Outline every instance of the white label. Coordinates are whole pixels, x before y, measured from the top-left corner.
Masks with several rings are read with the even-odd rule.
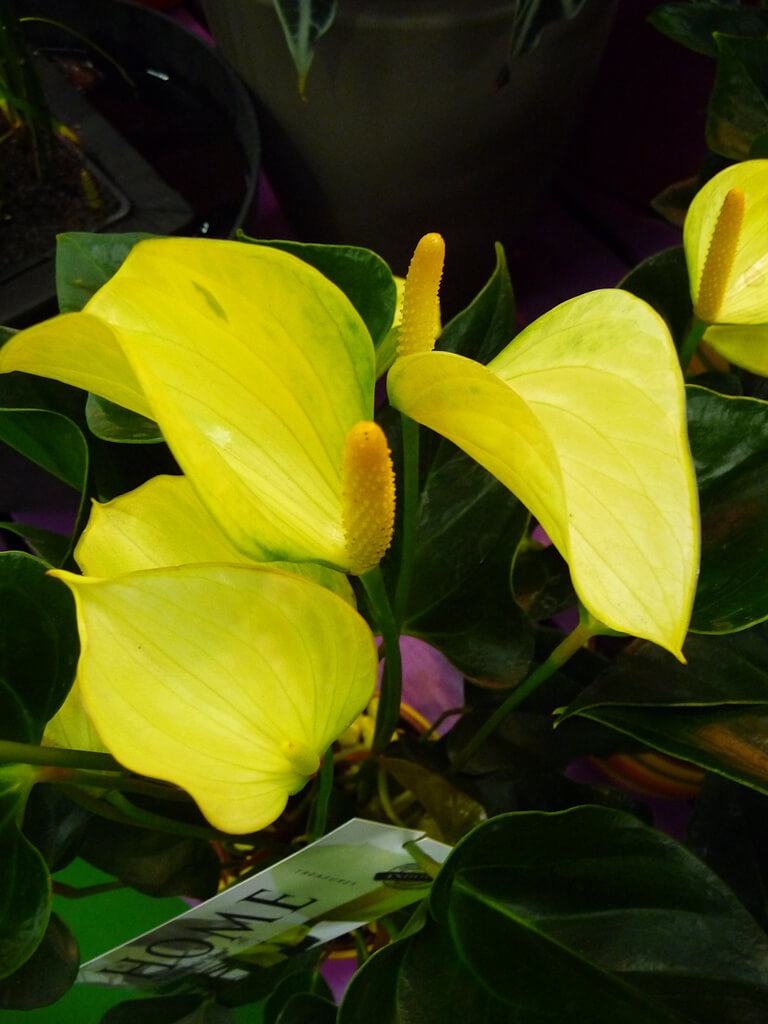
[[[402,846],[412,840],[435,861],[444,862],[451,848],[410,830],[354,818],[332,832],[267,869],[235,885],[155,929],[81,966],[79,982],[130,988],[157,988],[202,975],[236,981],[251,972],[243,963],[267,966],[326,942],[419,899],[428,893],[429,882]]]

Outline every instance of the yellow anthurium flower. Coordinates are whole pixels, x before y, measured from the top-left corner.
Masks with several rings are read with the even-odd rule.
[[[265,827],[280,815],[290,794],[297,792],[318,769],[324,752],[368,704],[376,683],[378,661],[373,635],[364,620],[342,599],[316,583],[296,576],[245,565],[204,564],[140,571],[104,580],[55,570],[50,573],[65,582],[75,596],[82,647],[77,682],[89,716],[108,750],[130,770],[180,785],[190,793],[213,826],[232,833],[246,833]]]
[[[389,401],[406,415],[447,437],[499,478],[534,514],[569,564],[578,596],[593,616],[614,629],[657,642],[679,656],[690,616],[698,567],[697,491],[687,442],[683,382],[677,356],[665,324],[654,310],[629,293],[603,289],[563,303],[521,332],[487,367],[453,353],[429,352],[398,357],[389,374]]]
[[[93,502],[89,519],[75,550],[75,558],[82,572],[87,576],[109,577],[142,570],[183,564],[204,563],[230,563],[255,564],[232,544],[202,503],[186,477],[162,475],[153,478],[134,490],[105,503]],[[314,580],[336,593],[354,606],[354,593],[347,577],[338,571],[313,563],[276,562],[269,562],[269,568],[292,573]]]
[[[20,370],[64,380],[154,419],[197,494],[238,549],[255,560],[317,561],[345,571],[350,567],[342,524],[341,464],[346,438],[354,425],[372,418],[375,380],[373,344],[364,323],[345,295],[322,274],[292,255],[267,247],[215,240],[171,238],[139,242],[114,277],[95,294],[82,312],[60,316],[16,334],[0,352],[0,371]]]
[[[694,197],[685,220],[683,239],[695,315],[708,326],[702,338],[730,362],[763,375],[768,374],[768,160],[749,160],[729,167],[714,176]]]

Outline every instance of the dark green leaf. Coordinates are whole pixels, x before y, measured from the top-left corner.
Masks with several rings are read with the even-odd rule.
[[[741,1024],[761,1021],[768,996],[768,940],[726,886],[707,867],[674,840],[626,815],[598,807],[581,807],[558,814],[506,814],[482,824],[453,850],[433,886],[430,903],[438,927],[450,935],[460,960],[484,992],[507,1006],[508,1019],[523,1022],[550,1019],[566,1024],[665,1021]],[[413,995],[427,1004],[440,981],[429,981],[423,969],[421,987],[414,986]],[[430,937],[423,931],[410,948],[415,960],[418,941],[425,945]],[[400,979],[401,993],[408,973],[407,956]]]
[[[186,1019],[200,1007],[202,1000],[200,995],[179,995],[173,996],[127,1000],[112,1007],[102,1016],[100,1024],[177,1024]]]
[[[42,855],[51,873],[61,870],[69,864],[77,854],[85,828],[91,816],[89,812],[65,795],[61,786],[38,784],[33,789],[27,802],[23,823],[23,833]]]
[[[451,445],[441,445],[428,471],[421,495],[414,576],[408,603],[408,621],[420,619],[452,595],[459,595],[480,575],[479,566],[496,555],[501,545],[508,552],[506,589],[510,593],[509,572],[512,556],[524,534],[528,524],[528,512],[514,496],[493,476],[469,457]]]
[[[276,1024],[335,1024],[337,1017],[336,1003],[307,992],[292,995],[277,1017]]]
[[[62,566],[66,560],[71,549],[71,538],[37,527],[11,521],[2,521],[0,525],[0,529],[13,533],[23,538],[33,549],[38,556],[53,566]]]
[[[87,471],[88,453],[84,437],[78,427],[66,417],[54,412],[25,409],[5,409],[0,410],[0,439],[26,457],[78,491],[83,491]]]
[[[139,414],[121,407],[96,395],[89,394],[86,404],[86,417],[89,428],[94,435],[104,440],[115,442],[142,443],[155,443],[163,440],[162,434],[156,422]]]
[[[243,241],[279,249],[296,256],[317,269],[342,290],[363,319],[371,335],[375,346],[379,346],[392,326],[396,305],[396,287],[391,271],[383,259],[368,249],[350,246],[303,243],[288,241],[256,240],[241,235]]]
[[[442,652],[458,669],[471,678],[510,686],[519,680],[528,666],[532,645],[529,621],[515,602],[510,583],[510,567],[515,552],[528,526],[528,512],[494,477],[448,443],[440,445],[426,477],[422,493],[413,579],[404,632],[421,638]]]
[[[87,829],[79,852],[84,859],[107,874],[113,875],[140,892],[153,896],[184,895],[206,900],[216,894],[222,866],[210,843],[203,840],[178,836],[120,824],[94,816]]]
[[[768,38],[739,38],[717,34],[718,60],[717,73],[710,101],[707,118],[707,144],[711,150],[734,161],[748,158],[754,141],[768,130]]]
[[[28,765],[6,764],[0,766],[0,979],[12,974],[32,955],[45,933],[50,911],[50,884],[47,867],[42,857],[20,832],[18,827],[30,789],[34,781],[34,770]]]
[[[447,324],[436,344],[438,350],[456,353],[485,364],[500,352],[514,337],[516,329],[516,314],[515,301],[504,251],[501,245],[496,243],[496,267],[490,279],[468,307]]]
[[[662,251],[648,258],[626,276],[620,284],[621,288],[630,292],[648,302],[665,320],[675,343],[679,346],[691,323],[692,310],[686,261],[682,245]]]
[[[287,1004],[295,995],[303,993],[310,993],[321,998],[329,998],[330,990],[326,982],[316,971],[306,970],[299,970],[288,974],[284,979],[280,981],[274,990],[266,1000],[263,1011],[263,1024],[277,1024]]]
[[[487,816],[483,807],[474,799],[451,783],[441,775],[403,758],[382,757],[379,762],[386,772],[393,776],[403,788],[413,793],[436,824],[439,832],[434,838],[452,845]]]
[[[764,930],[768,930],[768,797],[715,775],[706,775],[688,828],[688,846],[728,884]]]
[[[262,1009],[266,1001],[285,979],[297,972],[302,972],[303,976],[315,975],[323,949],[317,945],[301,953],[296,953],[270,966],[251,966],[247,960],[238,961],[238,967],[250,968],[252,973],[239,981],[223,983],[216,995],[220,1004],[231,1007],[258,1003]],[[319,994],[327,994],[328,989],[323,989]],[[300,985],[291,991],[302,990]],[[264,1023],[259,1016],[260,1024]]]
[[[51,914],[44,936],[32,955],[16,972],[0,981],[0,1010],[32,1010],[49,1005],[63,996],[75,982],[79,967],[79,950],[76,940],[64,922],[55,914]]]
[[[764,623],[747,631],[718,637],[690,636],[684,648],[688,666],[679,665],[672,656],[647,642],[633,644],[566,709],[565,716],[583,715],[626,734],[651,747],[723,775],[764,792],[768,791],[768,627]]]
[[[45,724],[61,705],[73,682],[79,651],[74,602],[68,589],[59,581],[46,576],[47,566],[32,556],[16,552],[2,552],[0,556],[0,715],[0,738],[36,744],[41,738]]]
[[[768,403],[756,399],[726,397],[699,387],[688,387],[687,392],[688,430],[700,495],[702,530],[701,568],[691,626],[697,632],[720,633],[743,629],[768,617]]]
[[[56,284],[60,312],[73,312],[81,310],[94,293],[113,276],[122,264],[133,246],[143,239],[158,237],[147,233],[111,233],[67,232],[58,237],[56,257]]]
[[[513,592],[517,603],[532,621],[545,619],[576,606],[577,600],[572,584],[568,565],[553,545],[544,546],[533,542],[527,545],[520,545],[514,561],[512,579]]]
[[[708,0],[702,2],[672,3],[662,4],[651,13],[648,19],[652,25],[671,38],[694,51],[713,57],[717,56],[717,48],[713,35],[717,32],[740,36],[764,37],[768,32],[768,11],[755,9],[751,7],[714,3]]]
[[[353,977],[345,993],[338,1012],[338,1024],[402,1024],[402,1019],[396,1009],[395,994],[401,963],[409,947],[409,941],[400,941],[387,946],[375,953]],[[441,973],[445,973],[445,962],[441,967]]]

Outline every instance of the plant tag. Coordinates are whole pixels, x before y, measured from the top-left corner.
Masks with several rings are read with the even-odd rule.
[[[431,881],[402,845],[415,840],[421,850],[435,861],[444,862],[451,848],[416,831],[354,818],[317,841],[268,868],[236,884],[172,920],[80,966],[79,982],[119,987],[156,989],[205,976],[234,981],[247,976],[255,966],[269,966],[330,940],[424,897]]]

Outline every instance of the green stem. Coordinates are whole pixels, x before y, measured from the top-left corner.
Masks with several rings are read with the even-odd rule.
[[[55,766],[44,766],[38,775],[37,781],[58,784],[81,786],[96,789],[131,792],[171,801],[189,803],[192,799],[186,792],[163,782],[140,778],[135,778],[122,774],[95,772]]]
[[[402,685],[402,666],[399,643],[399,634],[379,566],[360,577],[383,641],[384,665],[377,716],[372,747],[372,753],[381,753],[389,743],[399,720]]]
[[[588,617],[585,621],[580,621],[573,631],[562,641],[542,664],[538,666],[524,682],[514,689],[508,697],[479,729],[453,760],[451,767],[447,773],[449,777],[457,774],[505,719],[514,710],[542,684],[549,678],[598,632],[598,624]]]
[[[686,373],[689,365],[697,349],[705,331],[708,325],[695,318],[682,343],[679,355],[680,363],[683,373]]]
[[[395,810],[390,799],[387,781],[386,771],[379,765],[377,775],[377,792],[383,811],[391,822],[398,827],[407,827]]]
[[[233,840],[233,836],[209,827],[188,824],[142,810],[116,794],[103,799],[94,796],[82,789],[74,788],[67,793],[75,802],[96,814],[109,820],[177,835],[195,838]]]
[[[354,942],[357,956],[357,964],[359,969],[366,963],[370,955],[363,935],[360,929],[353,929],[350,934]]]
[[[403,456],[402,521],[401,526],[401,549],[400,564],[394,602],[394,616],[399,630],[405,617],[413,574],[418,524],[419,494],[419,425],[414,420],[401,413]]]
[[[317,777],[316,787],[309,817],[307,829],[309,842],[314,842],[325,834],[326,829],[329,803],[333,784],[333,764],[332,747],[326,753]]]
[[[110,754],[44,746],[8,741],[0,741],[0,763],[10,762],[64,767],[76,769],[80,768],[88,770],[115,772],[125,774],[125,770]]]
[[[119,880],[110,881],[86,886],[73,886],[53,880],[52,883],[52,888],[54,895],[62,896],[68,899],[79,899],[108,892],[115,891],[127,888],[126,883]]]

